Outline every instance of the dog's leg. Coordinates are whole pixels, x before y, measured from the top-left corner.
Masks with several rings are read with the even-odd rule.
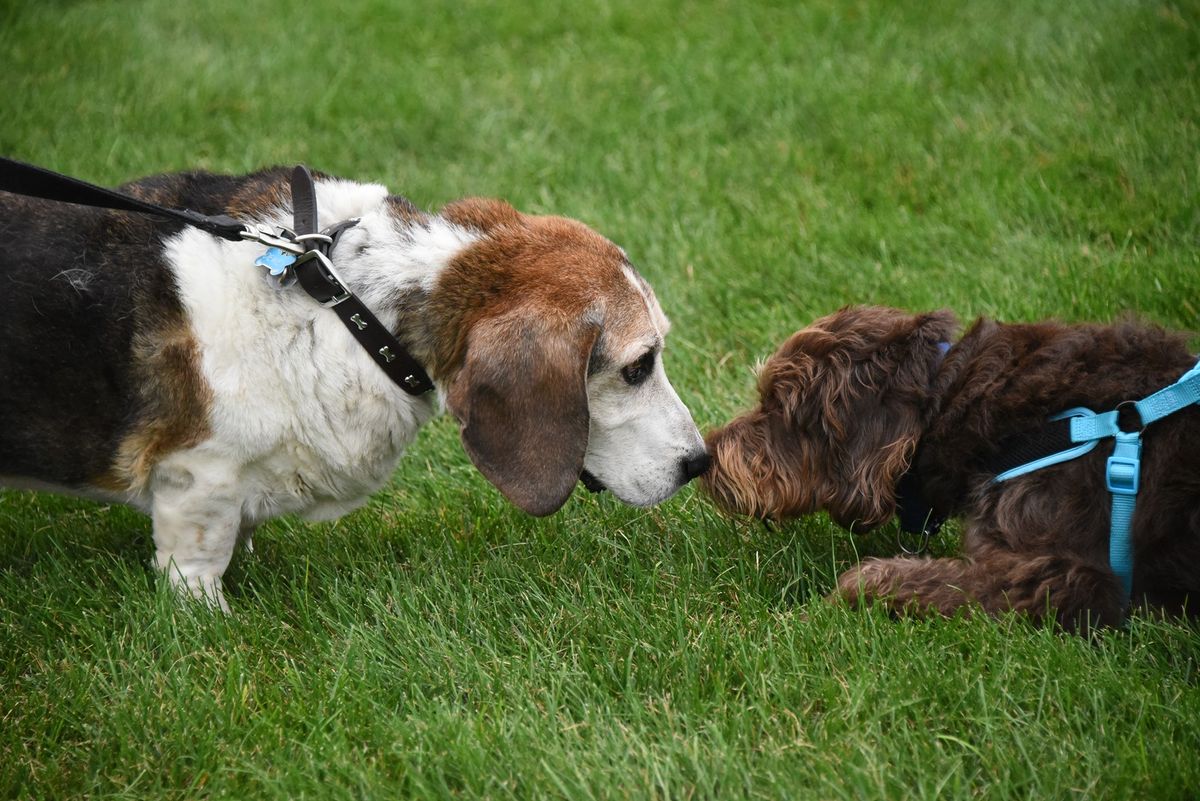
[[[973,559],[945,559],[911,558],[869,559],[840,576],[835,594],[855,605],[878,599],[896,614],[937,614],[949,616],[962,609],[978,608],[993,615],[1008,611],[1020,612],[1039,622],[1054,618],[1066,631],[1120,623],[1123,612],[1121,589],[1113,573],[1066,555],[1033,555],[1001,550],[990,550]]]
[[[239,528],[238,539],[247,554],[252,554],[254,551],[253,536],[258,525],[243,520]]]
[[[173,586],[223,611],[230,611],[221,588],[221,577],[228,565],[242,529],[241,498],[226,485],[198,481],[190,475],[189,480],[160,487],[154,494],[152,513],[157,567],[166,573]]]

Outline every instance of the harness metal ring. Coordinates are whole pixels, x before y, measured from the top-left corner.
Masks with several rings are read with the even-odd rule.
[[[295,240],[299,242],[306,242],[309,240],[315,240],[323,242],[327,244],[332,243],[332,237],[323,233],[311,233],[307,234],[296,235]]]
[[[896,535],[896,542],[901,551],[907,555],[913,556],[922,555],[927,551],[932,535],[930,531],[926,528],[919,534],[919,545],[915,548],[910,548],[905,539],[905,534],[914,532],[906,532],[902,529],[898,527]]]
[[[1145,424],[1137,407],[1137,401],[1127,400],[1118,404],[1115,410],[1117,414],[1116,421],[1116,425],[1122,432],[1129,433],[1141,433],[1145,428]],[[1131,417],[1136,420],[1136,423],[1132,422]]]

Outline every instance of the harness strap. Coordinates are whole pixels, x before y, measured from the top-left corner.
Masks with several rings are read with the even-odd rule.
[[[988,463],[988,469],[997,474],[996,481],[1004,481],[1064,461],[1076,458],[1094,447],[1094,443],[1079,449],[1074,443],[1072,428],[1076,419],[1085,419],[1092,414],[1088,409],[1074,408],[1053,416],[1040,428],[1007,438],[1000,444],[1000,453]]]
[[[1144,427],[1189,405],[1200,403],[1200,362],[1175,383],[1134,404]]]
[[[1131,596],[1133,567],[1132,552],[1132,523],[1139,486],[1141,443],[1140,432],[1118,432],[1115,436],[1114,454],[1108,459],[1106,471],[1106,485],[1112,497],[1110,527],[1109,559],[1111,568],[1118,578],[1127,597]]]
[[[1139,401],[1121,403],[1117,409],[1098,414],[1081,407],[1067,410],[1051,417],[1045,426],[1038,430],[1006,441],[1008,446],[991,465],[999,469],[994,481],[1001,482],[1079,457],[1095,448],[1101,439],[1113,438],[1115,445],[1106,463],[1106,487],[1111,496],[1109,563],[1128,597],[1132,594],[1133,561],[1132,546],[1132,525],[1140,483],[1141,434],[1146,426],[1189,406],[1200,403],[1200,360],[1198,363],[1172,384]],[[1123,427],[1122,412],[1131,408],[1137,412],[1137,423],[1123,421],[1134,430]]]
[[[1118,425],[1118,412],[1114,410],[1100,414],[1090,413],[1085,416],[1072,417],[1069,423],[1071,442],[1087,442],[1109,437],[1113,437],[1122,431]]]
[[[137,199],[129,195],[92,184],[32,165],[6,158],[0,157],[0,189],[13,193],[52,201],[147,214],[175,219],[227,240],[242,241],[245,224],[225,215],[208,216],[186,209],[172,209]]]

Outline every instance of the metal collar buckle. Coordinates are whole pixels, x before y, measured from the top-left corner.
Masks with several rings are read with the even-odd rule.
[[[331,260],[319,250],[313,249],[302,253],[297,259],[293,267],[298,268],[302,265],[315,259],[319,262],[318,273],[327,284],[331,293],[328,298],[317,300],[322,307],[329,308],[336,306],[348,299],[352,296],[346,281],[336,271]]]

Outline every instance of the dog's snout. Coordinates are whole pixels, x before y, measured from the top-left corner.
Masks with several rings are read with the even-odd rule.
[[[684,477],[685,483],[704,474],[708,469],[711,463],[711,458],[707,451],[700,451],[700,452],[682,460],[681,464]]]

